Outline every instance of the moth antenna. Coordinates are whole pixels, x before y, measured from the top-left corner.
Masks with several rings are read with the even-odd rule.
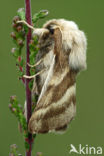
[[[43,60],[44,59],[40,59],[36,64],[32,65],[31,65],[28,63],[27,63],[29,67],[33,67],[31,68],[38,66]]]
[[[23,23],[24,24],[29,28],[33,30],[34,30],[36,29],[25,21],[23,20],[19,21],[16,22],[18,23]]]
[[[22,76],[27,79],[31,79],[34,78],[42,73],[46,70],[48,70],[46,68],[42,70],[36,74],[31,76],[25,75]]]

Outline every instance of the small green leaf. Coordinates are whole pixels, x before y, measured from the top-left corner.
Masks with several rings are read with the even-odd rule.
[[[29,83],[29,89],[32,90],[33,88],[33,84],[34,80],[32,79]]]
[[[38,43],[38,38],[35,34],[33,37],[34,43],[35,44],[37,45]]]
[[[34,75],[35,74],[35,70],[36,69],[32,68],[30,70],[30,75]]]
[[[25,143],[25,147],[28,151],[30,147],[30,146],[28,142],[26,140]]]
[[[22,19],[20,20],[25,20],[25,9],[24,8],[20,8],[17,12],[18,16]]]
[[[33,65],[34,65],[35,59],[34,61],[34,56],[32,55],[30,55],[30,64]]]
[[[24,138],[28,138],[28,132],[24,132]]]
[[[22,67],[23,67],[25,63],[24,64],[24,59],[22,58],[19,65]]]
[[[23,72],[19,70],[19,77],[22,78],[24,74]]]
[[[34,25],[35,27],[35,25],[38,20],[47,16],[49,12],[46,10],[41,10],[41,11],[35,14],[32,19]]]

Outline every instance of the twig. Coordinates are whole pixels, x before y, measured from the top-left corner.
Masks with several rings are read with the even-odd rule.
[[[30,117],[31,117],[32,111],[31,96],[31,92],[29,88],[29,84],[30,80],[28,79],[26,79],[26,98],[27,108],[26,106],[27,110],[27,125],[28,125]],[[29,29],[26,39],[26,75],[30,76],[30,68],[27,64],[29,63],[29,56],[30,54],[29,45],[31,38],[31,29]],[[26,16],[26,21],[30,26],[31,24],[31,0],[25,0],[25,4]],[[32,134],[29,134],[28,137],[27,141],[29,145],[29,149],[30,150],[26,151],[26,156],[31,156],[32,140]]]

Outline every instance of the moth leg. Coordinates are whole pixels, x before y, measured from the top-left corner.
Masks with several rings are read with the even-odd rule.
[[[38,66],[43,60],[44,59],[40,59],[36,64],[32,65],[31,65],[28,63],[27,63],[29,67],[33,67],[31,68]]]
[[[19,21],[16,22],[18,23],[23,23],[24,24],[29,28],[33,30],[34,30],[36,29],[25,21],[23,20]]]
[[[42,73],[47,70],[46,68],[42,70],[36,74],[31,76],[23,75],[24,78],[29,79],[35,78],[36,76],[41,74]]]

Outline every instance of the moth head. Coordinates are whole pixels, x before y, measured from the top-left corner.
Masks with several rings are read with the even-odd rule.
[[[37,36],[38,38],[38,44],[40,51],[42,55],[43,56],[50,51],[52,51],[54,48],[54,38],[53,33],[54,33],[53,29],[49,29],[45,27],[41,28],[36,28],[33,33],[33,36]]]
[[[49,33],[49,30],[45,28],[38,28],[34,29],[32,36],[33,35],[34,36],[40,37],[44,35],[45,34]]]
[[[43,25],[43,28],[48,29],[50,34],[54,35],[55,30],[58,28],[59,28],[62,35],[62,48],[64,52],[64,56],[65,55],[68,57],[69,61],[69,67],[73,70],[78,71],[85,70],[86,68],[86,48],[87,46],[86,37],[83,31],[80,31],[78,27],[74,22],[65,20],[63,19],[55,19],[51,20],[47,22]]]
[[[62,19],[52,19],[54,20],[50,20],[43,25],[43,28],[37,28],[33,33],[33,35],[37,35],[39,38],[39,44],[41,48],[45,47],[47,52],[54,49],[55,40],[54,39],[54,33],[57,28],[59,28],[60,31],[62,36],[62,44],[61,46],[63,50],[64,54],[65,55],[67,56],[69,61],[69,65],[70,69],[74,70],[78,72],[86,69],[86,48],[87,46],[86,37],[83,31],[80,31],[78,27],[73,21],[69,21]]]

